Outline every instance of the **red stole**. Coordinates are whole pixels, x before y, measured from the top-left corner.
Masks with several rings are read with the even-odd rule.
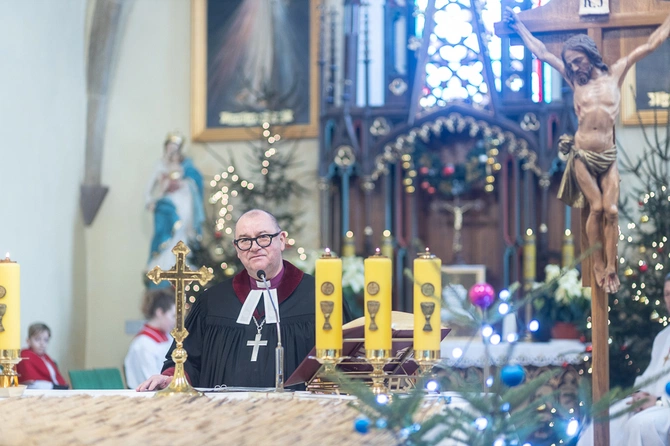
[[[284,271],[282,279],[277,289],[277,296],[279,305],[284,301],[293,293],[300,283],[305,273],[290,263],[284,260],[283,263]],[[250,281],[250,277],[246,269],[244,269],[234,277],[232,283],[235,294],[243,305],[251,289]],[[256,309],[255,316],[260,317]]]

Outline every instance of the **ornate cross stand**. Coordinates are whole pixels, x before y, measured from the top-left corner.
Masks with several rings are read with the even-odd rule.
[[[176,342],[176,347],[172,353],[172,358],[175,364],[175,371],[173,379],[168,387],[156,393],[156,396],[170,396],[176,394],[184,394],[194,396],[203,395],[191,386],[186,378],[184,370],[184,363],[187,358],[187,353],[183,346],[184,339],[189,335],[184,326],[184,313],[185,297],[184,292],[185,284],[196,280],[203,286],[213,278],[213,273],[203,266],[197,271],[191,271],[185,263],[185,259],[190,250],[181,240],[172,250],[176,257],[176,265],[168,271],[164,271],[157,266],[146,274],[156,284],[167,279],[175,286],[176,312],[176,326],[171,332]]]

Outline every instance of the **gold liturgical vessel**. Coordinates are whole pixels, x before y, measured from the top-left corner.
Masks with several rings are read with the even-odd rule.
[[[189,384],[184,371],[184,364],[188,355],[183,346],[184,339],[188,336],[188,331],[184,328],[185,285],[196,280],[203,286],[213,278],[213,273],[203,266],[197,271],[191,271],[185,263],[186,255],[191,251],[181,240],[172,250],[176,257],[176,265],[171,269],[165,272],[157,266],[147,273],[147,277],[157,284],[165,280],[171,281],[175,288],[176,310],[176,327],[170,332],[176,343],[176,347],[172,353],[172,358],[175,364],[175,373],[169,386],[157,392],[155,396],[169,396],[180,394],[194,396],[202,396],[202,393],[197,391]]]

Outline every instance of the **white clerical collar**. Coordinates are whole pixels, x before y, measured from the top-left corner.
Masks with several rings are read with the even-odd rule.
[[[250,324],[254,312],[262,295],[264,299],[265,315],[267,324],[277,323],[277,316],[274,311],[274,308],[280,309],[278,306],[277,289],[270,289],[270,295],[264,290],[255,290],[251,289],[245,300],[236,322],[240,324],[246,325]]]

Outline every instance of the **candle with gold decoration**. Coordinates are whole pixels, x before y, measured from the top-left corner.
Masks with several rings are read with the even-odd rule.
[[[324,254],[316,262],[315,274],[316,290],[316,357],[336,359],[342,356],[343,335],[342,330],[343,315],[342,286],[342,260],[331,253],[327,247]]]
[[[13,261],[9,258],[9,253],[7,253],[6,258],[0,260],[0,350],[20,350],[21,346],[20,317],[20,267],[18,263]]]
[[[351,257],[355,256],[355,242],[354,235],[352,231],[347,231],[343,242],[342,253],[342,257]]]
[[[441,311],[441,260],[434,255],[426,248],[425,253],[420,253],[414,262],[414,350],[422,356],[430,356],[434,359],[439,358],[441,335],[440,315]]]
[[[392,336],[391,326],[392,296],[392,263],[390,259],[381,255],[379,247],[374,255],[364,259],[365,290],[364,294],[365,328],[365,348],[367,357],[386,358],[391,356]]]
[[[523,277],[526,289],[527,288],[531,287],[536,278],[536,238],[531,228],[528,228],[524,237],[523,256]]]

